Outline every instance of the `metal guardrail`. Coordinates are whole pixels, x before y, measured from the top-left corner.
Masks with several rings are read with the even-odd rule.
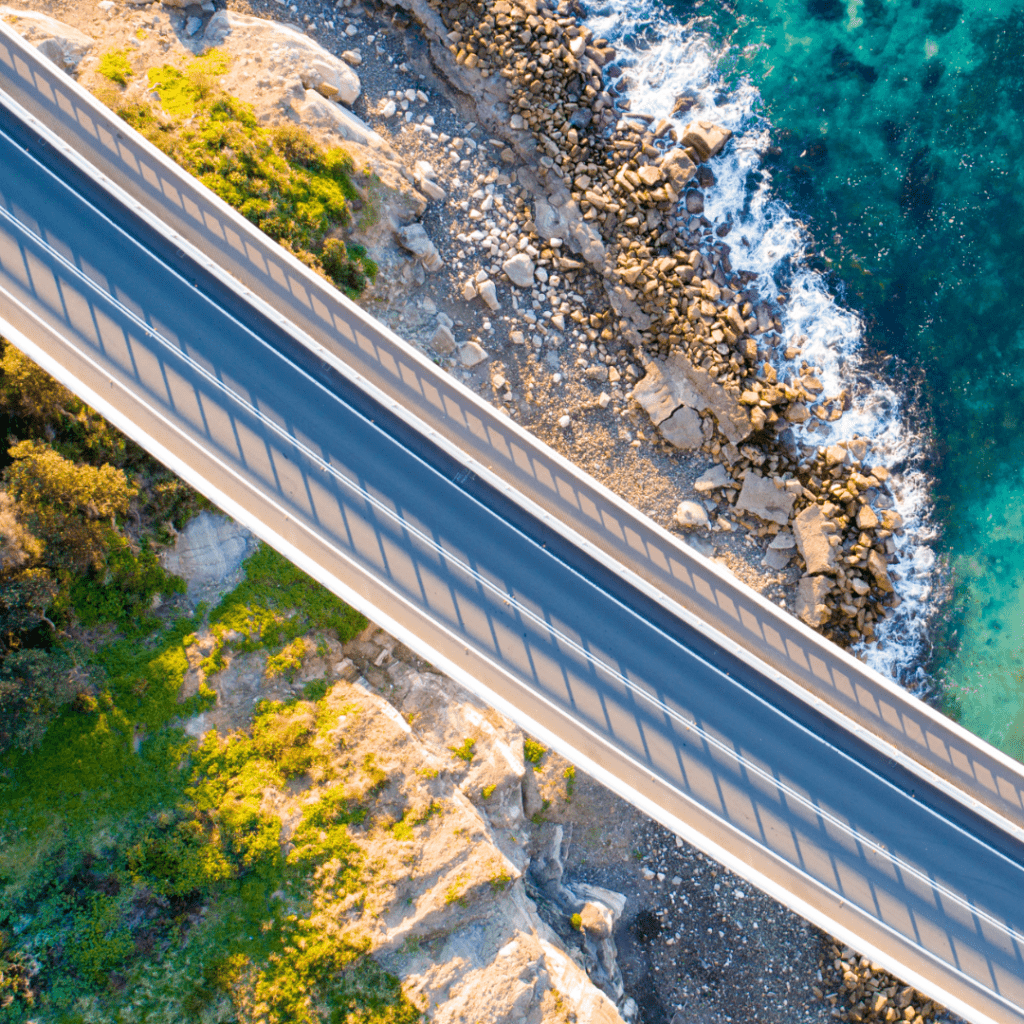
[[[1022,768],[838,650],[657,527],[443,373],[352,303],[323,283],[137,136],[28,46],[0,27],[0,88],[25,106],[26,93],[63,131],[40,116],[43,123],[208,258],[308,335],[304,343],[479,475],[575,543],[662,604],[750,663],[768,661],[776,670],[767,674],[805,701],[941,788],[1013,835],[1020,834]],[[726,824],[710,816],[698,826],[699,813],[644,773],[643,767],[611,755],[583,728],[573,742],[582,766],[633,802],[835,934],[864,939],[864,930],[850,925],[852,909],[805,881],[778,883],[779,867],[767,852],[743,848]],[[528,727],[547,734],[543,701],[525,712],[496,689],[484,689],[474,680],[491,678],[492,669],[434,640],[446,669]],[[324,582],[326,572],[308,540],[288,526],[274,541]],[[390,598],[384,593],[370,596],[383,624],[405,639],[410,629],[387,614]],[[899,964],[908,980],[928,977],[927,965],[905,955]],[[221,505],[252,526],[261,517],[231,501],[224,488]],[[161,456],[187,477],[189,468],[171,447]],[[90,378],[86,388],[103,412],[102,384]],[[883,962],[891,960],[871,937],[862,947]],[[884,846],[870,854],[885,859]],[[209,467],[209,480],[223,471]]]
[[[619,561],[650,586],[777,670],[780,677],[799,683],[809,697],[892,745],[905,762],[931,774],[1024,833],[1024,767],[847,654],[652,522],[449,376],[383,325],[288,254],[149,143],[7,27],[0,24],[0,87],[132,196],[338,358],[349,371],[410,411],[427,430],[463,451],[469,468],[513,489],[592,546]]]

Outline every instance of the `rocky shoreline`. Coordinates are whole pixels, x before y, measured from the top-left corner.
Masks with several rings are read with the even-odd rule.
[[[800,358],[799,341],[784,348],[778,314],[750,286],[756,275],[733,267],[728,224],[714,225],[703,216],[704,192],[716,183],[709,161],[729,142],[730,131],[697,119],[679,134],[667,119],[654,125],[618,109],[615,52],[580,20],[584,10],[570,2],[421,3],[408,4],[427,32],[435,64],[462,91],[477,98],[476,115],[495,136],[503,163],[519,165],[518,179],[533,205],[516,196],[505,230],[493,224],[494,196],[486,194],[468,210],[473,230],[458,232],[457,240],[476,247],[484,266],[463,282],[463,295],[499,310],[496,281],[528,294],[539,285],[552,310],[561,305],[580,277],[591,275],[604,294],[603,308],[553,314],[512,338],[540,350],[557,350],[566,342],[583,354],[582,376],[595,387],[641,378],[628,397],[639,404],[666,441],[680,451],[699,451],[714,458],[728,475],[703,477],[702,501],[679,509],[674,521],[684,529],[743,530],[767,542],[763,565],[781,571],[793,560],[802,571],[792,603],[796,614],[843,647],[874,639],[876,624],[900,607],[890,571],[902,522],[887,484],[889,474],[862,439],[821,449],[797,439],[792,428],[816,420],[833,423],[849,405],[848,395],[825,396],[815,368]]]

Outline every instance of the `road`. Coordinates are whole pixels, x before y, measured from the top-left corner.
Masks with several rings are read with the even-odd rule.
[[[6,93],[138,202],[276,312],[301,329],[342,372],[400,408],[400,414],[437,439],[481,477],[509,491],[523,506],[547,515],[553,527],[599,557],[608,557],[622,575],[698,625],[708,624],[722,642],[771,666],[776,681],[820,705],[835,721],[861,728],[863,737],[896,751],[893,756],[967,803],[1024,838],[1024,768],[858,662],[654,524],[481,400],[300,264],[123,124],[119,119],[10,30],[0,24],[0,103]]]
[[[5,112],[0,115],[0,285],[3,317],[14,337],[31,338],[135,429],[207,482],[207,491],[264,525],[268,534],[339,590],[404,623],[443,663],[487,686],[499,706],[511,707],[607,776],[614,776],[666,820],[796,907],[879,950],[915,982],[977,1020],[1024,1021],[1024,873],[1021,846],[1014,838],[778,684],[771,674],[683,619],[484,479],[318,357],[273,317],[260,312],[32,133]]]

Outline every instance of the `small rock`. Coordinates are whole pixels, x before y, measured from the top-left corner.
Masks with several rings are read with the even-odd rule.
[[[535,264],[526,253],[518,252],[503,263],[502,268],[514,285],[523,288],[529,288],[533,286],[534,280]]]
[[[347,50],[342,52],[341,57],[344,60],[351,66],[360,66],[362,62],[362,58],[361,53],[357,50]]]
[[[385,118],[392,118],[397,112],[397,105],[393,99],[388,99],[383,105],[381,109],[381,116]]]
[[[429,178],[423,178],[420,182],[419,186],[420,190],[428,199],[436,201],[443,201],[447,199],[447,194],[444,189]]]
[[[707,493],[713,490],[727,487],[732,485],[733,481],[724,466],[717,464],[700,476],[694,483],[694,488],[700,493]]]
[[[894,589],[888,572],[887,563],[885,557],[873,549],[868,553],[868,563],[867,567],[874,579],[876,584],[882,592],[891,593]]]
[[[879,525],[879,521],[878,517],[872,508],[867,505],[862,505],[859,509],[856,516],[856,522],[859,529],[864,530],[870,530],[874,529]]]
[[[559,426],[564,429],[569,427],[571,424],[571,419],[569,415],[565,414],[559,418],[558,423]]]
[[[464,283],[462,290],[463,297],[467,302],[473,300],[477,295],[477,289],[474,282],[471,280]]]
[[[598,399],[598,402],[601,408],[606,409],[611,403],[611,398],[606,392],[602,392]]]
[[[703,506],[696,502],[690,501],[683,501],[678,506],[674,514],[674,522],[682,529],[703,528],[709,526],[708,516]]]
[[[470,341],[461,348],[460,353],[460,360],[464,366],[471,368],[477,366],[488,358],[488,354],[478,342]]]
[[[836,444],[826,449],[825,455],[827,468],[831,468],[837,465],[841,465],[846,461],[848,454],[846,447],[840,444]]]
[[[787,567],[792,557],[792,552],[787,550],[775,549],[769,546],[762,559],[762,565],[776,571],[781,571]]]
[[[186,35],[190,37],[194,36],[199,32],[202,27],[202,19],[192,16],[187,19],[184,30]]]
[[[685,202],[687,212],[691,214],[701,214],[704,210],[704,198],[701,192],[695,190],[691,190],[686,193]]]
[[[440,324],[435,331],[431,339],[430,344],[433,349],[440,354],[444,355],[448,355],[455,351],[456,346],[454,336],[450,328],[443,324]]]
[[[490,310],[496,311],[501,307],[497,297],[495,284],[492,280],[487,279],[477,284],[477,292]]]
[[[769,544],[769,548],[775,550],[790,551],[796,547],[796,542],[792,533],[788,531],[780,531]]]

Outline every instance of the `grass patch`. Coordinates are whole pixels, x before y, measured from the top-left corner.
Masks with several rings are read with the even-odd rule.
[[[570,803],[573,797],[576,779],[576,770],[574,765],[568,765],[563,772],[563,778],[565,779],[566,801]]]
[[[125,49],[112,49],[101,55],[97,71],[109,80],[122,86],[126,86],[134,73],[129,60],[129,51]]]
[[[303,642],[301,654],[296,643],[307,632],[332,630],[343,644],[366,628],[367,620],[271,548],[263,544],[244,564],[246,579],[223,599],[210,614],[210,627],[216,639],[214,648],[203,664],[208,673],[219,671],[227,665],[224,656],[228,634],[240,634],[240,639],[232,640],[232,647],[239,652],[267,649],[273,652],[268,663],[268,671],[295,672],[306,650]]]
[[[582,931],[582,916],[578,913],[573,913],[571,916],[570,921],[572,928],[577,931]]]
[[[481,793],[484,800],[489,800],[496,790],[496,784],[491,784],[482,788]]]
[[[214,91],[223,58],[213,51],[179,69],[167,65],[149,71],[150,83],[159,94],[164,116],[157,116],[149,103],[121,104],[118,114],[250,221],[353,298],[377,275],[377,268],[364,249],[333,237],[334,230],[352,222],[352,203],[364,203],[353,181],[355,167],[348,153],[339,147],[324,148],[298,126],[265,127],[257,120],[251,106]]]
[[[325,679],[309,680],[303,687],[303,698],[308,701],[315,703],[323,699],[331,689],[332,685]]]
[[[227,71],[230,65],[229,57],[221,51],[213,49],[188,61],[182,69],[167,65],[149,69],[147,73],[149,85],[159,95],[161,108],[173,119],[182,120],[193,117],[201,103],[211,95],[216,85],[216,79]]]
[[[506,890],[512,884],[513,880],[505,868],[491,877],[489,881],[493,892],[498,893]]]
[[[468,764],[473,760],[475,747],[475,741],[471,738],[466,738],[460,746],[452,746],[448,748],[454,756],[464,761]]]

